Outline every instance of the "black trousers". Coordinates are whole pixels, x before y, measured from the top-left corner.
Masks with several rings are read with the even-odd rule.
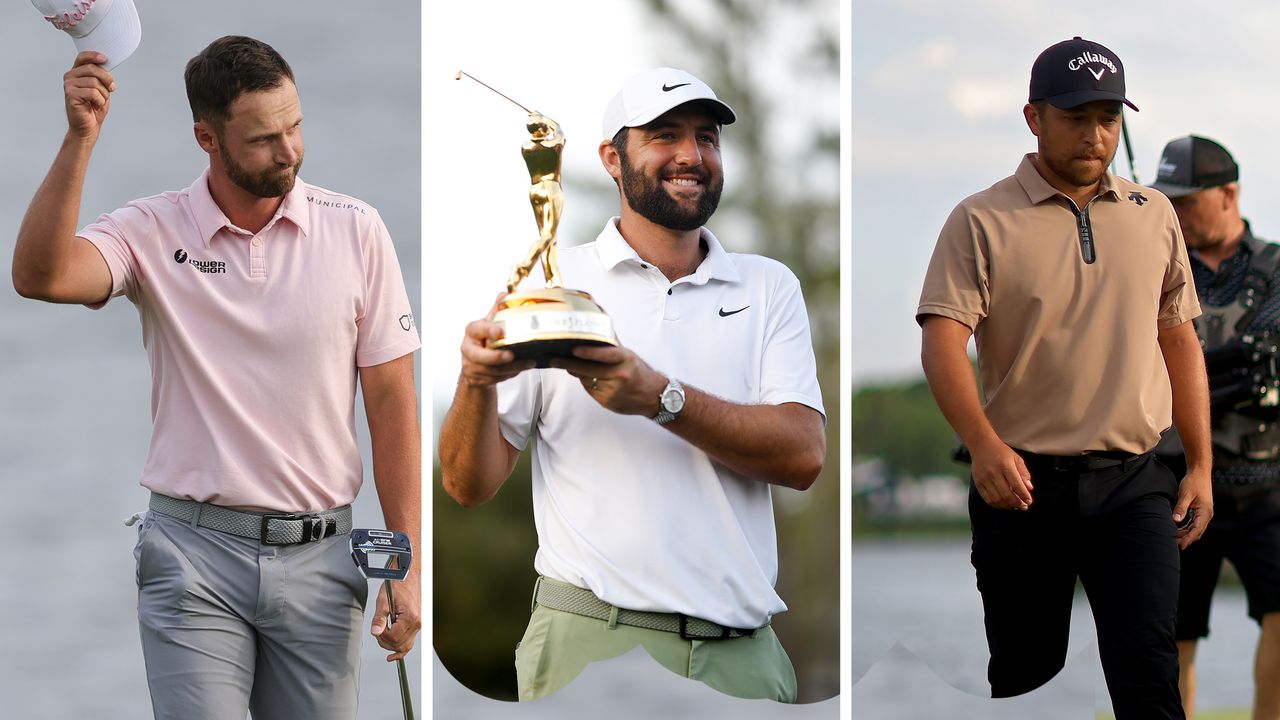
[[[1102,664],[1117,719],[1184,718],[1177,684],[1178,660],[1174,636],[1179,582],[1179,555],[1171,513],[1176,498],[1178,478],[1151,457],[1128,466],[1081,472],[1059,471],[1041,457],[1026,455],[1034,487],[1032,507],[1026,511],[994,509],[985,503],[971,485],[969,505],[973,536],[972,559],[984,605],[986,632],[991,656],[988,674],[994,698],[1023,694],[1051,680],[1065,665],[1072,601],[1077,577],[1085,588],[1094,615]]]
[[[1243,485],[1215,482],[1213,486],[1214,512],[1212,521],[1202,538],[1182,552],[1177,640],[1197,640],[1208,636],[1211,603],[1224,560],[1230,561],[1245,588],[1248,615],[1260,624],[1265,613],[1280,612],[1280,488],[1275,484]],[[1185,457],[1180,455],[1160,458],[1174,473],[1185,472]]]

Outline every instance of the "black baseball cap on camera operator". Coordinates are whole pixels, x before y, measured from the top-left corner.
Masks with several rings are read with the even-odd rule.
[[[1157,178],[1151,186],[1171,199],[1183,197],[1202,190],[1227,184],[1239,180],[1239,169],[1235,160],[1224,147],[1212,140],[1200,136],[1188,135],[1169,142],[1165,147],[1158,167]]]
[[[1125,82],[1123,65],[1114,53],[1102,45],[1078,37],[1050,46],[1038,56],[1031,71],[1029,102],[1043,100],[1060,109],[1071,109],[1086,103],[1101,100],[1119,101],[1138,112],[1137,107],[1125,97]]]

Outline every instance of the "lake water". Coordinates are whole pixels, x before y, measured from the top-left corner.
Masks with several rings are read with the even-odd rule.
[[[0,473],[5,501],[0,512],[0,541],[9,556],[5,581],[0,583],[0,715],[9,718],[81,718],[133,720],[151,716],[137,632],[132,550],[135,534],[121,520],[146,506],[147,494],[137,482],[149,439],[149,375],[135,310],[122,298],[98,312],[22,300],[8,288],[13,241],[25,208],[53,158],[65,129],[60,80],[75,54],[71,39],[51,29],[27,1],[0,5],[0,54],[11,71],[0,78],[0,155],[6,171],[0,174]],[[181,74],[184,62],[220,34],[248,34],[272,43],[293,65],[306,117],[307,160],[301,175],[310,182],[354,195],[377,207],[395,238],[409,293],[416,307],[420,296],[419,5],[406,4],[389,23],[383,5],[322,0],[301,4],[230,0],[204,5],[137,0],[145,34],[139,51],[116,70],[118,89],[90,170],[81,215],[82,223],[133,198],[188,186],[207,163],[193,141]],[[400,718],[397,672],[370,637],[365,643],[360,718]],[[383,525],[371,481],[356,504],[356,525]],[[420,714],[421,644],[410,656],[409,669]],[[362,417],[356,420],[369,473],[367,434]]]
[[[1022,717],[1031,709],[1042,719],[1092,717],[1092,711],[1109,709],[1088,602],[1083,593],[1077,593],[1073,608],[1067,669],[1051,683],[1021,699],[991,701],[985,678],[987,657],[981,600],[976,587],[967,538],[912,540],[871,540],[858,538],[852,547],[852,658],[854,716],[890,720],[897,718],[957,718],[978,716],[986,718]],[[1216,592],[1211,617],[1211,637],[1202,643],[1198,655],[1199,682],[1198,705],[1204,709],[1248,708],[1252,700],[1252,661],[1258,626],[1246,616],[1243,591],[1234,586]]]

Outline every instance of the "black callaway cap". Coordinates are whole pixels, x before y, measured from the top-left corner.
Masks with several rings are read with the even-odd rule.
[[[1170,141],[1164,148],[1158,168],[1156,181],[1150,186],[1171,198],[1179,198],[1201,190],[1224,185],[1238,180],[1239,168],[1233,157],[1224,147],[1212,140],[1202,137],[1189,135]]]
[[[1060,109],[1070,109],[1089,102],[1100,100],[1120,101],[1136,111],[1137,107],[1125,97],[1125,83],[1123,65],[1117,56],[1105,47],[1078,37],[1050,46],[1038,56],[1031,71],[1029,102],[1043,100]]]

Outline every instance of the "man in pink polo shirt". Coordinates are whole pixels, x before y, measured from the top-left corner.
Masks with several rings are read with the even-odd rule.
[[[302,114],[291,68],[268,44],[232,35],[217,40],[188,63],[185,76],[196,141],[209,156],[209,167],[189,188],[137,200],[75,231],[86,170],[116,87],[100,52],[81,52],[63,81],[69,132],[20,227],[13,265],[14,287],[25,297],[97,307],[122,294],[137,306],[152,372],[153,435],[141,481],[153,494],[136,548],[140,627],[154,711],[157,718],[286,718],[354,718],[360,633],[368,585],[349,558],[350,506],[364,479],[355,437],[354,394],[358,377],[369,420],[376,483],[387,527],[420,537],[420,448],[412,354],[420,345],[391,239],[376,210],[359,200],[303,183],[296,175],[303,159]],[[421,621],[418,565],[394,593],[398,620],[388,627],[386,593],[379,593],[372,631],[395,660],[411,649]]]

